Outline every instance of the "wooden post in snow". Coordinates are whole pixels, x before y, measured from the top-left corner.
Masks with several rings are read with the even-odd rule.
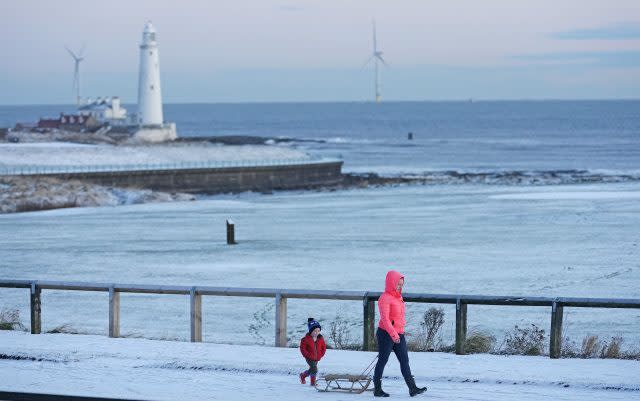
[[[275,347],[287,347],[287,301],[286,297],[283,297],[282,294],[278,293],[275,299],[276,308],[275,319]]]
[[[363,302],[363,351],[375,351],[376,347],[375,336],[375,299],[365,295]]]
[[[109,337],[116,338],[120,336],[120,292],[116,291],[113,286],[109,288]]]
[[[235,232],[234,223],[231,219],[227,219],[226,222],[227,243],[229,245],[234,245],[238,243],[235,240]]]
[[[563,306],[558,302],[554,301],[552,305],[551,325],[550,336],[550,343],[549,356],[553,359],[561,358],[562,338]]]
[[[41,288],[34,282],[32,282],[30,290],[30,299],[31,321],[31,334],[41,334]]]
[[[462,302],[460,299],[457,299],[456,306],[456,333],[455,346],[457,355],[465,355],[465,346],[467,330],[467,304]]]

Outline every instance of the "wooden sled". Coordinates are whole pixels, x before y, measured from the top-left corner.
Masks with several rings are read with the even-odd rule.
[[[316,382],[315,388],[321,392],[338,392],[358,394],[362,393],[367,390],[372,380],[371,376],[365,375],[333,374],[329,374],[319,378]]]

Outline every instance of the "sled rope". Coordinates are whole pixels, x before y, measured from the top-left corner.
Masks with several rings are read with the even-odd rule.
[[[372,371],[375,367],[374,363],[375,363],[378,358],[378,355],[376,355],[372,361],[370,363],[363,371],[360,375],[361,376],[369,376]]]

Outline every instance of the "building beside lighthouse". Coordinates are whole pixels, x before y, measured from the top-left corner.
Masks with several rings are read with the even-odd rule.
[[[142,41],[140,45],[140,56],[138,90],[138,112],[135,118],[135,123],[137,130],[134,135],[134,138],[144,141],[157,142],[176,139],[177,135],[175,123],[165,123],[163,115],[159,60],[157,36],[155,28],[150,21],[145,24],[142,36]]]

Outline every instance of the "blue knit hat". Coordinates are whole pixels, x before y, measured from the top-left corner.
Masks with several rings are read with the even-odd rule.
[[[318,321],[317,321],[313,318],[308,318],[308,332],[310,333],[316,328],[322,329],[321,328],[321,326]]]

